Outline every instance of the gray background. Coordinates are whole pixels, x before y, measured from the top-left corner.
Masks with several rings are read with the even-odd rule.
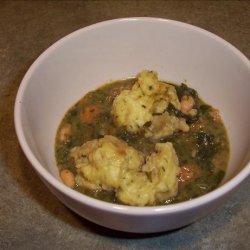
[[[117,232],[97,226],[81,218],[62,205],[48,190],[38,177],[23,154],[18,143],[14,128],[13,111],[15,97],[22,78],[33,61],[49,46],[64,36],[78,29],[97,22],[115,18],[133,16],[147,16],[160,17],[177,20],[193,24],[217,34],[237,47],[249,58],[250,54],[249,40],[250,16],[250,1],[245,1],[0,1],[0,8],[0,249],[125,249],[249,249],[250,239],[249,235],[250,231],[250,179],[248,178],[227,202],[212,214],[187,227],[171,232],[149,235],[140,235]]]

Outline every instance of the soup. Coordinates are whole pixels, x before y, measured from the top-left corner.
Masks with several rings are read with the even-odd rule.
[[[226,131],[218,110],[204,102],[195,90],[183,83],[179,85],[159,80],[156,72],[150,71],[142,71],[136,77],[109,83],[87,94],[72,107],[68,110],[58,128],[55,144],[55,156],[62,180],[66,185],[82,193],[101,200],[115,203],[138,206],[162,205],[184,201],[198,197],[215,189],[224,177],[229,158],[229,143]]]

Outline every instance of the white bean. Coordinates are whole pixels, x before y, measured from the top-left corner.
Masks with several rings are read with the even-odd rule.
[[[64,169],[60,172],[60,176],[64,184],[71,188],[73,188],[75,185],[75,177],[73,173],[69,170],[68,169]]]
[[[60,130],[59,133],[58,138],[60,142],[63,142],[71,136],[72,132],[72,128],[70,124],[68,124],[64,125]]]

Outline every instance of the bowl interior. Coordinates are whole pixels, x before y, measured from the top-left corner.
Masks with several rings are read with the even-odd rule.
[[[196,89],[206,102],[220,109],[225,124],[227,129],[231,146],[231,157],[226,177],[224,182],[228,181],[244,168],[249,159],[249,141],[250,113],[248,109],[250,102],[249,96],[250,90],[250,65],[248,60],[235,48],[223,40],[210,33],[195,27],[174,21],[148,18],[131,18],[100,23],[77,31],[64,38],[45,51],[32,66],[24,78],[16,100],[16,125],[19,138],[26,154],[31,161],[36,161],[36,169],[44,168],[59,180],[54,154],[54,141],[57,128],[63,116],[69,108],[86,93],[109,81],[133,76],[143,69],[151,69],[157,71],[161,79],[179,83],[186,81],[192,87]]]

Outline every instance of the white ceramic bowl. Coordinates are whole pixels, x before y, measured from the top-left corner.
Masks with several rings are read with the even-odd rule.
[[[217,36],[199,28],[179,22],[153,18],[127,18],[102,22],[76,31],[57,42],[49,48],[35,61],[26,74],[22,82],[16,98],[15,109],[15,122],[16,130],[22,149],[36,171],[47,186],[64,204],[83,217],[91,221],[106,227],[123,231],[143,233],[158,232],[178,228],[188,224],[209,213],[222,203],[228,196],[250,173],[249,155],[250,99],[250,63],[248,59],[230,44]],[[222,185],[214,191],[208,194],[190,201],[172,205],[140,208],[108,203],[90,198],[67,187],[60,181],[54,155],[54,139],[58,125],[68,108],[81,98],[84,94],[108,81],[133,76],[143,69],[149,69],[156,70],[159,74],[160,78],[178,83],[187,80],[188,84],[195,88],[207,102],[220,109],[227,128],[231,145],[231,158],[227,173]]]

